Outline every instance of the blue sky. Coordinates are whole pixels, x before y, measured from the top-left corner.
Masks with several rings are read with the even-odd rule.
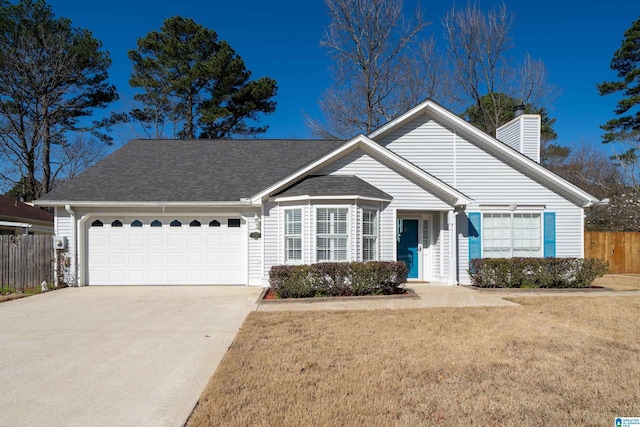
[[[106,3],[74,0],[49,0],[57,16],[69,17],[76,26],[90,29],[110,53],[113,61],[109,76],[123,98],[131,98],[135,92],[128,85],[131,69],[127,51],[136,47],[136,39],[161,26],[164,19],[176,15],[189,17],[214,30],[238,52],[255,77],[268,76],[277,80],[279,86],[276,112],[263,118],[262,123],[269,125],[268,138],[307,138],[311,136],[304,122],[304,113],[320,118],[317,102],[323,91],[331,85],[329,70],[332,61],[319,42],[328,20],[323,1],[258,0],[228,1],[112,0]],[[557,118],[556,129],[561,145],[592,144],[600,146],[600,125],[612,117],[616,100],[615,96],[599,97],[595,84],[616,78],[609,66],[613,53],[620,45],[624,32],[640,14],[640,5],[637,0],[582,1],[568,0],[540,0],[536,1],[507,1],[507,7],[516,15],[512,34],[516,46],[510,54],[519,59],[527,52],[547,65],[550,82],[560,90],[554,104],[548,107],[551,116]],[[454,2],[440,1],[420,1],[426,19],[433,23],[424,33],[442,35],[441,18]],[[413,11],[415,1],[406,1],[406,13]],[[498,1],[480,1],[481,7],[488,8]]]

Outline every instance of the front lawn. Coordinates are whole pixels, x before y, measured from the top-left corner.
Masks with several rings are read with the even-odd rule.
[[[615,416],[640,416],[640,297],[619,295],[595,297],[525,297],[518,300],[520,307],[462,308],[329,312],[254,312],[250,314],[217,371],[211,379],[189,421],[188,426],[218,425],[233,426],[273,425],[284,426],[319,425],[479,425],[570,425],[593,426],[612,425]]]
[[[595,286],[600,286],[605,287],[611,289],[615,291],[633,291],[640,290],[640,275],[621,275],[611,274],[596,279],[593,284]]]

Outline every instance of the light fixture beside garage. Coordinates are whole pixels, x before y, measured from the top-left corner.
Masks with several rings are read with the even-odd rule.
[[[261,223],[262,221],[260,216],[256,213],[254,216],[254,231],[250,233],[249,237],[253,239],[257,239],[261,238],[261,231],[260,233],[261,227]]]

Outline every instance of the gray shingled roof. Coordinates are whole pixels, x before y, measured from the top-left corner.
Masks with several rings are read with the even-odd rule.
[[[278,194],[279,197],[312,196],[348,196],[355,195],[374,198],[392,200],[391,196],[374,186],[355,176],[337,175],[331,175],[327,176],[310,176],[290,187]]]
[[[62,183],[49,193],[41,197],[40,201],[209,201],[238,201],[243,198],[252,196],[341,145],[345,141],[289,140],[253,140],[133,140],[73,179]]]

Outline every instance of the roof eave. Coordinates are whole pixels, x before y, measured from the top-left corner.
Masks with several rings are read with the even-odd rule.
[[[193,207],[247,207],[261,204],[254,204],[250,199],[237,201],[81,201],[63,200],[59,201],[41,200],[34,201],[34,204],[39,206],[62,207],[69,205],[75,207],[145,207],[168,206]]]
[[[385,198],[381,197],[377,197],[357,195],[315,195],[317,196],[309,195],[302,195],[298,196],[276,197],[271,200],[277,202],[305,201],[314,200],[361,200],[365,201],[386,202],[390,202],[394,199],[391,197]]]

